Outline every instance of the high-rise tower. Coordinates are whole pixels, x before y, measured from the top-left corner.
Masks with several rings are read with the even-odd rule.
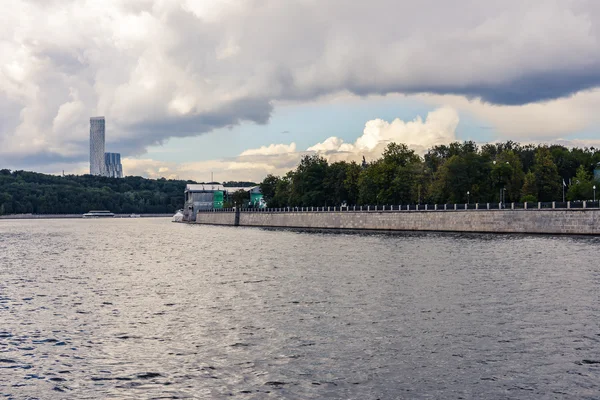
[[[105,176],[109,177],[118,178],[123,178],[123,173],[121,161],[120,153],[104,153],[106,171],[105,172]]]
[[[105,158],[105,117],[90,117],[90,175],[106,175]]]

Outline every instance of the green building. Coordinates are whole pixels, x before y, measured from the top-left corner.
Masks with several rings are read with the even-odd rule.
[[[230,195],[239,190],[243,190],[250,193],[250,200],[249,204],[244,206],[259,207],[261,208],[265,206],[259,186],[249,187],[225,187],[220,184],[187,184],[184,194],[185,195],[184,220],[189,221],[195,220],[197,212],[203,210],[222,209],[225,201]]]

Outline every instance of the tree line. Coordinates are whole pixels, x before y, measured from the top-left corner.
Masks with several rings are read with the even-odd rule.
[[[564,189],[566,200],[588,200],[594,198],[594,184],[600,189],[600,182],[593,180],[593,172],[600,162],[600,153],[593,148],[569,148],[558,145],[523,145],[510,141],[479,146],[470,140],[435,146],[429,149],[425,155],[421,156],[404,144],[390,143],[379,159],[361,164],[342,161],[330,163],[320,155],[305,155],[297,167],[282,177],[269,175],[259,184],[268,207],[358,205],[433,204],[540,201],[544,202],[561,201]]]
[[[58,176],[24,171],[12,171],[3,168],[0,172],[0,214],[77,214],[95,210],[109,210],[115,213],[173,213],[178,209],[182,208],[184,200],[184,190],[187,183],[196,183],[192,181],[159,179],[155,180],[136,177],[112,178],[88,175],[79,176],[75,175]]]

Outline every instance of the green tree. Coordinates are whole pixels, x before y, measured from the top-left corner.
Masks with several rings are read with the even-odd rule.
[[[359,194],[359,179],[362,169],[360,165],[353,161],[347,165],[346,172],[346,176],[343,183],[347,194],[347,201],[349,205],[354,205],[358,204]]]
[[[524,177],[524,183],[522,189],[522,195],[521,202],[538,202],[538,190],[534,173],[530,170]]]
[[[403,144],[390,143],[386,148],[381,159],[369,165],[359,176],[358,182],[359,192],[359,204],[404,204],[415,202],[418,197],[418,188],[423,169],[422,159],[412,150]]]
[[[589,164],[591,157],[570,150],[564,146],[556,145],[549,146],[550,153],[554,163],[556,164],[559,176],[567,181],[577,173],[578,166],[581,164]]]
[[[536,185],[538,190],[537,195],[539,201],[548,202],[556,200],[560,197],[562,180],[559,174],[548,147],[539,147],[536,152],[533,170],[535,177]]]
[[[231,204],[237,207],[245,208],[249,206],[248,205],[250,201],[250,194],[249,192],[242,189],[239,189],[231,194],[228,199]]]
[[[280,178],[269,173],[265,178],[259,185],[261,192],[266,203],[270,208],[272,202],[275,197],[277,185],[280,180]]]
[[[535,155],[537,150],[536,146],[531,144],[524,146],[518,146],[516,152],[521,160],[522,166],[523,166],[523,170],[527,172],[533,169],[533,166],[535,162]]]
[[[424,157],[424,163],[426,168],[435,174],[441,166],[450,156],[450,150],[449,146],[443,145],[437,145],[428,150]]]
[[[594,194],[593,191],[594,182],[592,181],[592,177],[590,173],[588,173],[587,169],[584,165],[580,165],[566,195],[569,201],[578,200],[587,200],[592,199]]]
[[[340,205],[345,202],[348,203],[348,192],[345,183],[347,176],[349,165],[347,162],[342,161],[330,164],[327,169],[324,181],[324,189],[326,193],[326,203],[329,205]]]
[[[279,179],[276,185],[275,194],[273,198],[269,204],[270,207],[274,208],[278,208],[285,207],[290,205],[289,201],[290,193],[291,180],[294,172],[288,172],[285,176]]]
[[[258,185],[254,182],[250,181],[227,181],[222,184],[225,187],[253,187]]]
[[[382,174],[378,172],[382,163],[381,159],[368,165],[366,169],[362,170],[359,175],[358,182],[359,193],[358,200],[358,204],[364,205],[371,204],[378,204],[378,187],[382,184],[379,180]]]
[[[463,203],[467,201],[467,192],[470,192],[469,199],[472,202],[483,202],[490,199],[491,167],[492,164],[485,158],[474,152],[469,152],[462,155],[456,154],[452,156],[443,164],[435,175],[435,179],[431,187],[431,193],[435,202],[440,203],[446,202],[455,203]]]
[[[491,172],[492,180],[495,184],[496,189],[503,190],[505,189],[505,201],[507,202],[518,201],[521,197],[521,189],[523,185],[524,177],[521,161],[517,154],[512,150],[508,150],[497,155],[492,167]]]
[[[327,175],[328,163],[323,157],[316,155],[305,155],[301,160],[297,168],[291,176],[289,202],[289,206],[322,206],[326,205],[327,196],[325,186],[325,179]]]

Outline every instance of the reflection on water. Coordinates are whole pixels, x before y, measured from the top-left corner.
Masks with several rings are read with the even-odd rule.
[[[9,398],[61,399],[66,398],[203,398],[278,399],[329,398],[333,399],[460,398],[470,399],[541,398],[597,398],[600,391],[600,240],[593,238],[433,234],[335,234],[173,224],[167,219],[140,219],[132,220],[70,220],[0,221],[0,393]]]

